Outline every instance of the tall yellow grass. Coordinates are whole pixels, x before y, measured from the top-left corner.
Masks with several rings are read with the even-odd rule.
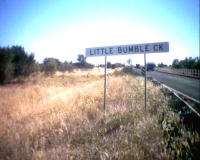
[[[71,73],[57,73],[51,77],[46,77],[42,74],[35,74],[25,80],[25,84],[11,84],[0,87],[0,159],[134,159],[163,159],[167,157],[162,150],[162,141],[160,132],[156,122],[157,116],[157,112],[167,105],[163,95],[158,87],[154,87],[152,83],[148,82],[148,107],[146,113],[144,110],[144,82],[143,78],[124,74],[120,71],[108,70],[107,98],[106,113],[106,123],[103,123],[103,87],[104,83],[103,74],[103,69],[96,69],[90,70],[77,70]]]

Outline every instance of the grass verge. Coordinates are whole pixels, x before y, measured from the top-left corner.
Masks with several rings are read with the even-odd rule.
[[[103,74],[103,70],[94,69],[85,71],[78,70],[71,73],[57,73],[53,76],[47,77],[41,74],[35,75],[25,79],[23,84],[17,84],[0,86],[0,121],[2,125],[0,127],[0,159],[142,159],[168,159],[169,157],[165,147],[165,142],[160,127],[157,122],[159,114],[166,111],[170,100],[165,96],[159,87],[155,87],[151,82],[147,82],[148,90],[147,112],[144,109],[144,82],[143,78],[128,74],[120,71],[108,70],[107,89],[106,122],[104,122],[103,105],[103,87],[104,83]]]

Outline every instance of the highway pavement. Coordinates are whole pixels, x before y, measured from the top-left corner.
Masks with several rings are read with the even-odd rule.
[[[147,75],[152,77],[152,78],[157,80],[158,81],[163,83],[168,86],[185,94],[199,101],[200,101],[200,81],[199,79],[195,79],[187,77],[176,75],[165,73],[160,72],[156,71],[150,71],[152,72],[148,72]]]

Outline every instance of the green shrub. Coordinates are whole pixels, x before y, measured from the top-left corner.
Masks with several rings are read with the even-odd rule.
[[[127,66],[123,68],[123,72],[128,73],[132,73],[132,67],[131,66]]]
[[[172,101],[170,107],[169,105],[169,110],[163,112],[159,115],[158,122],[162,128],[164,141],[166,146],[166,148],[171,158],[180,160],[187,159],[196,160],[194,159],[199,159],[200,155],[199,150],[200,144],[199,133],[195,131],[198,131],[199,126],[195,126],[194,124],[198,123],[200,117],[187,119],[188,115],[193,114],[184,103],[175,97],[172,97]],[[173,113],[174,111],[175,115],[171,113]],[[191,117],[195,117],[194,115]],[[178,117],[178,119],[176,118],[174,117]],[[197,129],[194,128],[196,127]]]

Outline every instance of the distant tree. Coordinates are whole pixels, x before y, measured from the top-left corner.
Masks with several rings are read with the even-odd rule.
[[[128,65],[132,65],[132,59],[129,58],[127,61]]]
[[[23,75],[25,71],[26,60],[26,56],[25,52],[23,48],[19,46],[20,47],[16,46],[13,46],[11,49],[12,54],[14,54],[12,62],[15,66],[15,68],[14,72],[15,76]]]
[[[195,59],[195,63],[193,64],[192,64],[191,68],[194,69],[199,69],[200,71],[200,57],[195,57],[197,58],[193,58]]]
[[[94,65],[86,62],[84,65],[84,68],[90,68],[88,69],[94,68]]]
[[[179,63],[181,67],[182,68],[186,68],[191,69],[192,67],[195,63],[195,57],[194,59],[191,57],[187,58],[186,56],[185,60],[181,60]]]
[[[66,60],[63,64],[64,65],[64,69],[65,71],[69,71],[69,72],[73,71],[74,67],[70,62],[69,64]]]
[[[77,60],[77,61],[83,65],[86,61],[86,57],[84,55],[80,54],[79,53]]]
[[[105,65],[104,64],[100,64],[99,67],[105,67]]]
[[[49,75],[53,75],[57,69],[58,67],[58,60],[54,58],[45,58],[43,62],[44,66],[43,65],[44,68],[43,69],[45,73],[45,74]]]
[[[112,68],[112,63],[111,62],[107,62],[107,68]]]
[[[14,75],[17,76],[24,75],[22,76],[27,76],[34,72],[34,67],[33,67],[35,63],[34,56],[34,54],[33,53],[29,55],[25,52],[24,48],[20,46],[13,46],[10,51],[13,56],[12,62],[14,66],[15,70],[14,68]]]
[[[179,61],[178,59],[174,59],[172,65],[173,68],[180,68]]]
[[[162,62],[158,64],[159,65],[157,66],[162,68],[163,67],[167,67],[167,65],[162,63]]]
[[[187,57],[183,60],[179,61],[178,59],[174,59],[172,65],[173,68],[180,68],[195,69],[200,69],[200,61],[199,57],[193,58],[191,57],[187,58]]]
[[[58,67],[58,70],[62,72],[66,71],[64,63],[61,62]]]
[[[7,48],[0,48],[0,83],[2,83],[7,82],[11,80],[13,76],[14,68],[13,64],[11,63],[12,61],[12,55],[9,53]]]
[[[11,81],[13,77],[14,78],[20,76],[27,76],[34,72],[35,70],[34,66],[35,66],[34,54],[30,54],[26,53],[23,47],[19,46],[14,46],[10,47],[0,47],[0,82],[2,83]]]
[[[26,64],[24,65],[25,67],[23,71],[23,75],[27,76],[36,71],[37,71],[37,67],[36,69],[37,65],[34,59],[34,55],[32,52],[26,59]]]
[[[113,66],[111,68],[113,69],[121,67],[124,67],[125,65],[120,63],[116,63],[111,65]]]
[[[42,71],[41,63],[40,65],[38,62],[35,62],[34,66],[33,64],[33,68],[34,72],[37,72]]]
[[[78,63],[73,63],[73,65],[79,68],[92,68],[95,66],[91,64],[86,62],[86,57],[84,55],[80,54],[80,56],[79,54],[77,59]]]

